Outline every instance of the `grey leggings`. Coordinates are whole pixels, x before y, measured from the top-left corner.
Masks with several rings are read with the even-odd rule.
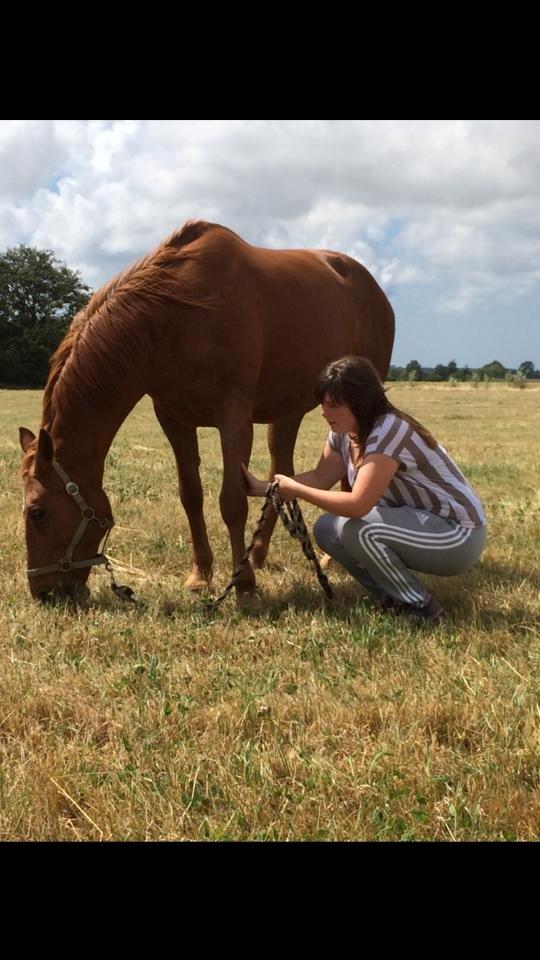
[[[391,597],[399,601],[421,607],[429,601],[430,593],[412,573],[410,569],[440,576],[450,576],[463,573],[479,559],[486,542],[486,527],[466,528],[456,522],[410,506],[395,507],[376,507],[361,519],[350,519],[324,513],[314,524],[314,536],[319,546],[342,565],[359,582],[379,600]]]

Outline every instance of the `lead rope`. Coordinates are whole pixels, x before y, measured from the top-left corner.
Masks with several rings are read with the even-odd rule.
[[[297,500],[286,502],[289,518],[286,514],[278,493],[279,482],[275,481],[268,484],[264,504],[250,543],[246,549],[229,583],[223,592],[217,598],[206,601],[206,605],[212,610],[225,599],[238,581],[242,570],[248,560],[258,536],[264,524],[270,505],[272,505],[289,533],[294,538],[299,539],[305,556],[314,565],[317,578],[327,597],[333,599],[333,592],[326,575],[321,568],[315,553]]]
[[[112,565],[109,559],[106,559],[105,567],[111,578],[110,588],[120,600],[134,604],[136,606],[141,606],[141,602],[137,600],[131,587],[119,584],[115,581]]]
[[[290,517],[287,517],[278,493],[278,481],[271,484],[270,493],[274,508],[281,518],[286,529],[293,538],[299,539],[304,555],[314,566],[317,578],[328,599],[333,599],[334,595],[327,576],[323,571],[316,555],[297,500],[286,501],[286,506]]]
[[[105,554],[105,548],[110,532],[110,528],[107,532],[102,548],[101,554],[105,559],[105,569],[109,574],[111,581],[110,587],[117,598],[125,602],[129,602],[137,606],[142,606],[141,602],[135,597],[133,589],[126,585],[122,585],[117,583],[114,576],[114,572],[112,564],[110,560]]]

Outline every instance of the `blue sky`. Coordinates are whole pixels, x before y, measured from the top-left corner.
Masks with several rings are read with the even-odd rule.
[[[0,250],[23,243],[51,250],[95,289],[189,219],[202,218],[227,225],[253,244],[272,247],[318,247],[343,251],[361,261],[376,277],[394,305],[397,329],[393,363],[404,364],[413,358],[428,366],[454,359],[473,368],[495,359],[512,368],[529,359],[540,368],[540,120],[5,120],[0,122]]]

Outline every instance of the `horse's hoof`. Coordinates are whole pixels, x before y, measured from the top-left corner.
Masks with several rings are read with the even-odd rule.
[[[208,581],[200,576],[200,575],[192,573],[185,582],[185,589],[192,593],[200,593],[209,589],[211,585],[211,577]]]
[[[237,592],[236,601],[238,609],[248,612],[251,611],[256,611],[260,609],[262,605],[262,599],[256,592],[246,591],[241,593]]]

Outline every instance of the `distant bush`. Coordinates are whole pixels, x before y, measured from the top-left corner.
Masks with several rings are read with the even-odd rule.
[[[520,369],[513,373],[510,371],[507,372],[505,379],[509,386],[515,387],[521,389],[526,388],[527,384],[527,378],[524,372]]]

